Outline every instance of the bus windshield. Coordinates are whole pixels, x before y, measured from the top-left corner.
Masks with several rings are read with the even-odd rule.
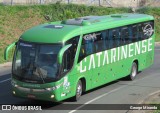
[[[51,82],[56,80],[58,76],[59,68],[57,61],[57,57],[59,52],[62,47],[62,44],[53,44],[55,45],[47,44],[39,44],[31,43],[22,42],[18,43],[15,54],[13,64],[13,77],[15,77],[20,80],[23,81],[34,83],[42,83]]]

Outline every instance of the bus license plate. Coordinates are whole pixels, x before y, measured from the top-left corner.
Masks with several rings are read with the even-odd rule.
[[[26,97],[31,98],[35,98],[35,95],[32,95],[30,94]]]

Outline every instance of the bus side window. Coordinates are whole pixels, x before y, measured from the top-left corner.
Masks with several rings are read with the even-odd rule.
[[[113,29],[112,32],[112,39],[113,43],[112,48],[117,47],[118,47],[120,42],[119,29]]]
[[[150,23],[152,27],[150,30],[152,30],[151,37],[154,33],[154,21],[150,21]]]
[[[102,44],[101,42],[102,46],[102,51],[106,49],[107,47],[106,43],[107,39],[106,41],[107,37],[107,29],[106,31],[102,31],[101,34],[101,38],[102,42],[101,40]]]
[[[80,62],[82,59],[91,54],[94,53],[94,49],[93,44],[94,46],[94,40],[89,38],[87,39],[83,38],[87,35],[83,35],[85,36],[83,37],[81,46],[80,51],[78,62]]]
[[[73,65],[76,53],[79,40],[79,37],[81,36],[77,36],[73,38],[67,41],[66,41],[65,45],[69,44],[73,44],[72,45],[64,54],[63,59],[63,70],[64,72],[71,69]]]
[[[143,33],[144,37],[142,38],[146,39],[149,38],[147,34],[146,27],[146,26],[150,24],[151,23],[147,22],[142,24],[143,25],[142,30],[143,28]]]
[[[111,29],[110,28],[109,32],[108,45],[108,49],[110,49],[114,46],[111,45],[113,45],[113,41],[112,34],[113,34]]]
[[[113,42],[112,45],[113,43],[112,48],[116,47],[116,43],[117,33],[115,29],[113,30],[112,31],[112,40]]]
[[[75,37],[67,41],[66,42],[66,46],[68,44],[72,44],[71,49],[70,49],[72,53],[71,56],[73,60],[74,60],[77,49],[78,44],[79,40],[79,36],[78,36],[76,37]]]
[[[109,49],[109,30],[104,31],[102,32],[102,36],[104,41],[104,50]]]
[[[143,23],[143,33],[144,39],[148,39],[149,38],[153,35],[154,31],[154,28],[153,21],[149,21],[151,22],[147,22]]]
[[[86,45],[82,44],[80,50],[79,57],[79,61],[81,61],[84,57],[85,59],[86,54],[85,50],[85,46]]]
[[[95,38],[94,36],[93,41],[94,42],[93,47],[95,50],[95,52],[98,52],[100,47],[99,48],[99,44],[101,40],[100,35],[102,33],[98,32],[94,32],[96,33],[92,33],[92,35],[95,34]]]
[[[132,42],[134,42],[138,41],[138,36],[137,31],[138,33],[137,29],[138,31],[137,26],[138,25],[132,25]]]
[[[124,45],[130,43],[129,33],[128,28],[129,27],[123,27],[121,30],[121,45]]]
[[[150,21],[151,28],[150,29],[150,33],[151,31],[149,38],[154,34],[154,21]]]
[[[73,64],[71,61],[72,60],[71,57],[71,52],[69,48],[64,54],[63,57],[63,72],[65,72],[71,69],[71,68]],[[70,48],[71,48],[71,47],[70,46]]]
[[[112,47],[112,30],[110,28],[109,32],[108,43],[108,49],[111,49]]]
[[[115,29],[110,29],[109,32],[109,38],[107,40],[108,44],[106,45],[108,45],[108,49],[110,49],[115,47],[120,46],[120,36],[119,29],[117,28]]]
[[[106,36],[106,32],[104,31],[100,31],[102,32],[98,32],[94,33],[96,34],[96,39],[94,40],[94,44],[96,51],[94,52],[99,52],[105,50],[106,46],[105,40]]]
[[[93,53],[93,40],[92,39],[90,40],[84,40],[86,39],[82,40],[85,42],[83,42],[85,46],[84,50],[85,48],[86,55],[89,55]]]
[[[138,24],[138,38],[139,42],[141,40],[143,40],[143,32],[142,29],[143,31],[142,24]]]
[[[133,36],[132,32],[133,34],[132,29],[132,27],[130,26],[128,26],[128,36],[130,40],[131,43],[135,42],[134,41]]]

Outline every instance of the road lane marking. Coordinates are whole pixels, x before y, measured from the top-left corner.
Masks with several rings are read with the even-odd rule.
[[[1,83],[11,80],[11,78],[6,79],[1,81],[0,82]]]
[[[111,91],[101,95],[87,102],[73,110],[67,113],[74,113],[75,112],[86,105],[87,104],[93,103],[92,102],[97,100],[107,95],[109,95],[109,94],[119,90],[123,88],[128,86],[129,85],[133,84],[138,81],[142,81],[141,80],[155,76],[157,76],[157,74],[152,76],[147,76],[143,78],[130,82],[132,83],[126,84],[123,86],[116,89],[112,90]]]
[[[127,86],[127,85],[120,87],[111,91],[97,97],[89,101],[78,107],[74,110],[73,110],[68,113],[73,113],[77,111],[79,109],[83,107],[87,104],[93,103],[92,102],[97,100],[109,94],[121,89]]]

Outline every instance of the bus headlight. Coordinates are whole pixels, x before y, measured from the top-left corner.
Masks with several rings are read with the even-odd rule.
[[[51,95],[51,98],[54,98],[54,95]]]
[[[47,91],[55,90],[57,88],[54,87],[50,87],[52,88],[46,88]]]
[[[58,89],[59,89],[62,84],[60,84],[59,85],[52,87],[48,88],[44,88],[48,91],[52,91]]]
[[[11,84],[13,87],[17,87],[19,86],[15,83],[16,82],[12,80],[11,83]]]
[[[16,94],[15,91],[11,92],[15,95]]]

